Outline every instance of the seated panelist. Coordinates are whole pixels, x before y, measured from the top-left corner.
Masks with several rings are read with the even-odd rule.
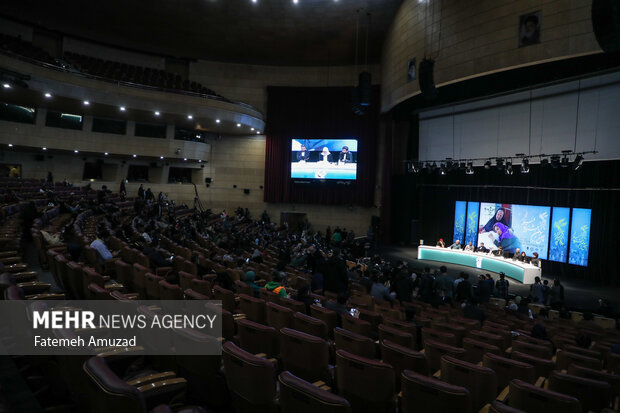
[[[339,164],[344,163],[352,163],[352,155],[349,151],[348,147],[347,146],[343,146],[341,152],[338,157],[338,162]]]
[[[475,251],[477,252],[488,253],[490,250],[483,245],[485,244],[481,242],[479,246],[477,247]]]
[[[305,146],[306,145],[301,145],[301,149],[297,154],[297,161],[299,162],[303,161],[304,162],[308,161],[310,157],[310,153],[309,152]]]

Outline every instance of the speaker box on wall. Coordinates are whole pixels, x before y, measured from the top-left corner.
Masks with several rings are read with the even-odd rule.
[[[433,99],[437,97],[438,91],[435,86],[434,79],[434,60],[425,58],[420,62],[419,67],[419,82],[420,90],[423,96],[427,99]]]
[[[245,189],[243,190],[244,194],[248,195],[246,194],[250,194],[250,189],[245,188]]]
[[[209,184],[210,183],[212,182],[212,178],[208,177],[205,178],[205,183]]]
[[[362,106],[369,106],[371,103],[372,86],[371,85],[371,74],[368,72],[361,72],[359,75],[358,93],[359,95],[359,104]]]
[[[609,52],[620,51],[620,2],[617,0],[593,0],[591,14],[593,30],[598,43],[604,52]]]

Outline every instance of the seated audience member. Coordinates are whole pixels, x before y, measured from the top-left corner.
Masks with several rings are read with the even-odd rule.
[[[306,311],[309,312],[310,308],[311,305],[314,304],[314,300],[310,295],[310,289],[308,285],[304,284],[298,289],[297,293],[294,298],[296,300],[302,302],[306,305]]]
[[[528,318],[533,319],[533,315],[530,308],[529,309],[529,304],[531,301],[527,298],[523,298],[519,296],[515,297],[515,301],[517,305],[516,313],[526,315]]]
[[[541,340],[543,340],[551,342],[550,338],[548,336],[545,326],[539,323],[536,323],[532,328],[531,333],[531,337]]]
[[[172,265],[168,258],[167,260],[160,251],[156,249],[157,245],[157,241],[155,238],[150,244],[146,244],[142,251],[144,255],[146,255],[149,259],[151,269],[155,270],[157,268]]]
[[[538,277],[535,277],[535,282],[530,287],[530,295],[532,302],[537,303],[543,303],[543,285],[542,285],[540,277],[536,276]]]
[[[533,256],[530,262],[531,264],[536,266],[541,267],[541,262],[539,258],[539,254],[536,252],[535,252],[532,254]]]
[[[441,240],[440,238],[436,245],[438,247],[445,248],[446,246],[444,241],[441,237]]]
[[[500,246],[499,245],[498,249],[492,251],[492,254],[496,256],[501,257],[503,256],[503,252],[504,252],[502,247]]]
[[[242,281],[247,285],[253,288],[255,296],[257,293],[258,295],[258,289],[259,291],[260,287],[254,283],[255,279],[255,272],[250,270],[245,273],[245,277]]]
[[[284,277],[282,277],[281,273],[277,271],[274,271],[272,277],[272,281],[270,281],[265,285],[265,289],[281,296],[282,297],[287,297],[287,293],[284,287]]]
[[[97,237],[90,245],[90,247],[97,251],[99,263],[102,265],[107,261],[114,258],[114,253],[110,252],[106,244],[109,240],[110,235],[107,230],[102,230],[98,232]]]
[[[590,335],[584,332],[583,332],[577,336],[575,340],[576,343],[578,347],[580,347],[584,349],[589,349],[592,343],[592,339]]]
[[[506,299],[508,298],[509,282],[505,278],[505,273],[501,272],[499,274],[499,278],[496,282],[495,284],[495,288],[497,292],[497,297],[501,298]]]
[[[171,284],[175,285],[179,285],[180,280],[178,271],[174,270],[171,270],[166,273],[165,277],[165,281]]]
[[[484,246],[484,243],[480,243],[480,245],[476,248],[476,252],[488,253],[490,250]]]
[[[214,280],[214,284],[219,286],[225,289],[235,292],[234,282],[232,280],[225,271],[218,271]]]
[[[475,298],[471,297],[467,302],[463,310],[463,315],[467,318],[480,321],[482,323],[486,319],[486,315],[482,309],[478,306],[478,302]]]
[[[391,295],[388,287],[384,285],[383,281],[383,276],[380,277],[376,272],[371,278],[372,282],[371,290],[370,291],[370,295],[375,298],[388,301],[392,301],[394,299]]]
[[[474,249],[472,241],[468,241],[470,242],[464,247],[464,251],[467,251],[474,252]]]
[[[349,312],[346,304],[349,297],[348,292],[340,292],[337,296],[337,302],[331,301],[326,301],[324,305],[325,308],[336,312],[339,314],[348,314]]]
[[[458,250],[462,249],[462,245],[460,244],[460,240],[457,239],[450,247],[450,249],[458,249]]]
[[[512,257],[513,260],[519,260],[521,256],[521,253],[520,248],[516,248],[515,252]]]

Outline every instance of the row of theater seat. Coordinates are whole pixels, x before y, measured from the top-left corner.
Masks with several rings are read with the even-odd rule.
[[[484,323],[464,318],[459,308],[435,308],[423,303],[388,303],[372,299],[357,285],[350,286],[355,293],[348,304],[359,310],[359,317],[337,313],[323,306],[334,294],[311,295],[318,303],[311,305],[262,290],[254,297],[254,291],[239,280],[240,274],[221,258],[226,252],[200,238],[180,246],[165,238],[163,245],[167,252],[174,250],[177,269],[182,268],[179,287],[160,279],[142,254],[119,240],[112,241],[125,255],[107,268],[91,266],[92,254],[85,248],[83,262],[72,262],[74,273],[70,273],[65,251],[52,249],[48,252],[59,279],[75,296],[102,299],[130,300],[134,297],[201,299],[212,298],[222,301],[223,338],[207,338],[200,332],[189,331],[182,335],[187,340],[224,340],[223,356],[157,357],[148,359],[151,370],[141,371],[138,377],[130,377],[113,364],[115,357],[126,361],[135,358],[101,354],[94,358],[73,360],[75,376],[90,387],[86,397],[99,405],[122,411],[147,411],[160,402],[169,403],[185,392],[188,398],[221,410],[231,401],[237,411],[384,411],[434,411],[475,412],[480,410],[541,412],[602,410],[618,402],[618,357],[609,350],[618,340],[617,331],[604,329],[591,322],[521,319],[491,305],[485,307],[489,319]],[[210,267],[227,272],[236,281],[237,293],[214,284],[214,275],[198,274],[191,261],[196,250]],[[84,247],[92,240],[96,226],[107,225],[106,218],[84,214],[78,226]],[[162,377],[171,381],[171,394],[163,390],[145,396],[136,384]],[[530,336],[534,322],[542,322],[548,329],[550,340],[541,340]],[[278,251],[266,251],[265,264],[252,267],[268,275]],[[585,350],[577,345],[577,337],[585,333],[592,337],[596,343]],[[302,273],[292,273],[296,287],[309,281]],[[408,313],[415,313],[415,325],[406,321]],[[122,286],[109,289],[107,282]],[[138,237],[137,227],[133,225],[134,237]]]

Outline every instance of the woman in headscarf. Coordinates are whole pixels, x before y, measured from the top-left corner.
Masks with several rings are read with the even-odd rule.
[[[333,161],[332,156],[328,148],[329,147],[324,147],[322,150],[320,157],[320,161],[325,162],[331,162]]]
[[[498,236],[494,243],[498,246],[501,246],[503,250],[512,253],[516,252],[516,249],[521,247],[520,241],[516,238],[511,229],[507,226],[498,222],[493,225],[493,230]]]
[[[500,223],[508,227],[511,227],[507,221],[506,216],[506,212],[504,208],[501,207],[497,209],[495,214],[489,220],[480,232],[490,232],[494,230],[493,228],[496,223]]]

